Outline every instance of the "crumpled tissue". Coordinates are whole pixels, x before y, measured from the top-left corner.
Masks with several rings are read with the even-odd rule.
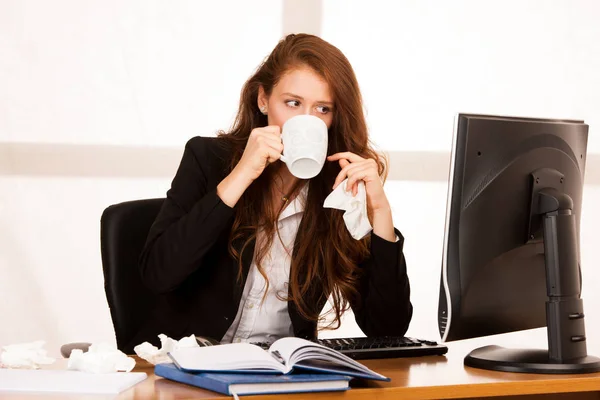
[[[16,344],[3,346],[0,352],[0,367],[11,368],[38,369],[41,364],[52,364],[56,359],[46,356],[47,352],[43,348],[45,341],[41,340],[28,343]]]
[[[89,347],[88,351],[84,353],[81,349],[73,349],[68,360],[68,369],[92,373],[107,373],[123,371],[128,373],[135,367],[135,360],[111,345],[105,343],[93,344]]]
[[[366,193],[365,185],[363,181],[358,181],[358,192],[356,196],[353,196],[352,192],[346,192],[347,178],[335,188],[336,189],[325,199],[324,208],[333,208],[345,211],[343,218],[346,226],[349,232],[354,239],[359,240],[366,236],[373,229],[368,219]]]
[[[144,342],[134,347],[134,352],[141,358],[154,365],[162,363],[170,363],[172,362],[167,353],[180,348],[199,347],[194,334],[179,340],[175,340],[163,334],[159,334],[158,336],[161,342],[161,347],[160,349],[148,342]]]

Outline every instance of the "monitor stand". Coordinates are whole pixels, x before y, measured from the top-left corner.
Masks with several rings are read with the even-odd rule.
[[[544,169],[532,174],[534,179],[531,210],[532,218],[542,219],[547,292],[546,313],[548,340],[548,350],[540,349],[509,349],[496,346],[486,346],[472,351],[464,360],[464,364],[471,367],[510,372],[565,374],[590,373],[600,371],[600,358],[587,355],[583,306],[583,302],[580,297],[581,285],[581,276],[578,261],[578,255],[576,218],[571,212],[573,205],[572,199],[555,187],[545,187],[540,189],[535,183],[563,182],[562,175],[558,171]]]

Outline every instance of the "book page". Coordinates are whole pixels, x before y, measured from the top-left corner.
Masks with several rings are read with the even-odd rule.
[[[282,338],[276,341],[270,346],[269,351],[272,353],[277,352],[289,367],[292,355],[300,349],[307,346],[319,346],[314,343],[304,339],[293,337],[285,337],[287,338]]]
[[[279,362],[268,352],[255,345],[247,343],[232,343],[205,347],[189,348],[181,348],[168,353],[172,360],[182,369],[192,371],[226,371],[249,370],[261,370],[283,372],[286,370],[285,366]]]
[[[321,345],[304,339],[289,337],[280,339],[273,343],[269,350],[272,353],[277,352],[286,361],[286,365],[291,368],[300,363],[310,364],[310,361],[320,361],[327,362],[331,368],[336,365],[345,369],[357,371],[363,374],[375,376],[379,378],[385,378],[385,377],[371,370],[362,364],[339,352]]]
[[[285,361],[287,365],[292,366],[299,361],[312,358],[333,361],[349,367],[354,367],[361,370],[367,368],[337,351],[336,351],[316,343],[304,339],[292,337],[286,337],[278,340],[272,344],[269,350],[271,353],[278,352]]]

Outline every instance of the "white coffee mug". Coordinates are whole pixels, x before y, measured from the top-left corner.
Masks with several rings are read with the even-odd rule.
[[[287,120],[282,127],[282,139],[284,147],[283,154],[280,159],[285,162],[290,172],[295,176],[301,179],[309,179],[319,174],[326,160],[328,143],[328,130],[326,125],[320,118],[310,115],[298,115]]]

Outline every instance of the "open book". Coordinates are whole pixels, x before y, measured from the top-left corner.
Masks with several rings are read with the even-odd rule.
[[[301,338],[288,337],[275,341],[268,350],[264,350],[258,346],[248,343],[237,343],[195,348],[181,348],[168,353],[171,359],[182,370],[189,372],[237,372],[260,373],[276,373],[287,374],[295,369],[337,374],[366,379],[389,381],[390,379],[369,369],[365,366],[337,351]]]

